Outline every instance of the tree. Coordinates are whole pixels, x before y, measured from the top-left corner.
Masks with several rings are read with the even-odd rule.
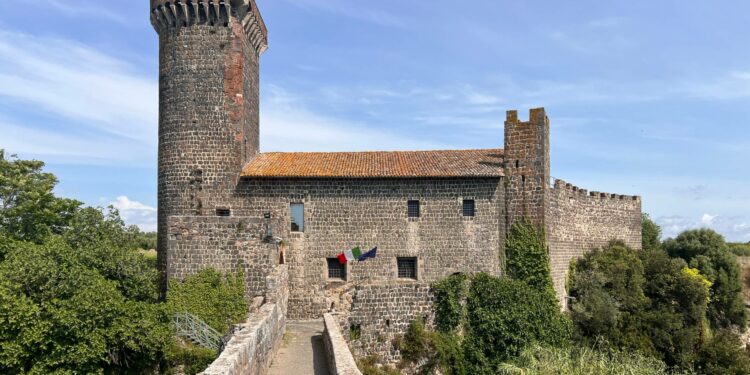
[[[708,316],[713,327],[720,328],[729,328],[734,325],[742,328],[746,326],[747,316],[742,295],[741,271],[736,258],[731,252],[723,237],[711,229],[700,229],[682,232],[677,238],[668,240],[664,244],[666,251],[672,256],[684,259],[692,267],[697,269],[711,281],[713,285],[711,289],[711,301],[709,305]]]
[[[4,150],[0,149],[0,234],[15,239],[40,243],[49,235],[62,233],[77,209],[81,206],[81,202],[75,200],[59,198],[54,195],[53,190],[58,180],[53,174],[43,172],[44,163],[40,161],[16,159],[13,155],[9,160],[5,156]]]
[[[639,314],[649,304],[644,292],[645,279],[643,265],[637,253],[621,242],[612,242],[607,246],[593,251],[587,254],[575,264],[571,285],[571,317],[580,335],[592,344],[603,339],[616,348],[636,350],[646,354],[655,354],[654,349],[639,319]]]
[[[661,248],[661,239],[662,231],[660,227],[652,220],[648,214],[643,214],[642,221],[642,250],[655,250]]]
[[[40,245],[24,242],[15,242],[14,249],[0,265],[0,372],[41,374],[67,372],[72,373],[101,373],[105,370],[115,368],[136,370],[150,367],[158,361],[161,352],[171,339],[170,320],[162,306],[128,299],[120,292],[116,281],[109,280],[95,269],[88,267],[80,252],[72,248],[60,238],[54,238]]]
[[[710,375],[741,375],[750,374],[750,358],[742,349],[742,343],[738,336],[729,331],[723,330],[717,333],[710,342],[706,343],[700,352],[697,363],[697,368],[701,374]]]
[[[505,361],[518,355],[526,348],[534,344],[557,346],[567,345],[571,332],[571,327],[566,317],[560,313],[559,306],[549,299],[548,293],[536,289],[523,282],[495,277],[485,274],[477,274],[470,285],[467,301],[467,321],[464,345],[467,372],[473,374],[496,374],[499,366]]]

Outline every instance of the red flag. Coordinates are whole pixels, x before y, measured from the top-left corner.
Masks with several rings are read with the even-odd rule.
[[[347,259],[344,253],[342,253],[337,256],[337,257],[339,261],[342,265],[347,263]]]

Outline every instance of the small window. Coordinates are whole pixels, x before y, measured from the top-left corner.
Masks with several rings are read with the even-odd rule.
[[[336,281],[337,280],[342,280],[342,281],[346,279],[346,264],[341,264],[338,258],[327,258],[328,279]]]
[[[464,200],[463,203],[463,207],[462,211],[464,217],[474,217],[475,215],[475,201],[473,200]]]
[[[420,201],[416,200],[412,200],[408,201],[408,217],[411,218],[419,218],[420,216]]]
[[[230,217],[231,215],[231,210],[227,208],[217,208],[216,211],[216,216],[223,217]]]
[[[291,232],[304,232],[304,226],[305,228],[304,219],[304,204],[300,203],[292,203],[291,206]]]
[[[417,258],[397,258],[398,274],[398,278],[412,279],[417,280]]]

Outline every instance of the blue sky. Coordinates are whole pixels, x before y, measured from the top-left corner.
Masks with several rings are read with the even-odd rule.
[[[704,2],[700,1],[559,2],[535,1],[257,0],[270,32],[270,48],[262,58],[261,146],[263,151],[491,148],[503,145],[504,112],[516,108],[525,116],[529,107],[546,107],[552,123],[552,174],[586,189],[643,196],[644,208],[663,226],[668,237],[686,228],[710,226],[735,241],[750,241],[750,138],[747,131],[750,124],[750,3],[743,1]],[[148,21],[148,1],[40,0],[7,0],[0,2],[0,147],[24,157],[44,160],[61,181],[57,193],[97,205],[114,204],[128,221],[150,230],[155,227],[158,40]]]

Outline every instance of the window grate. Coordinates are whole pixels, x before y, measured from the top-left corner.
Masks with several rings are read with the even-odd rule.
[[[345,280],[346,278],[346,268],[344,264],[341,264],[338,258],[327,258],[328,272],[328,279]]]
[[[419,218],[420,216],[420,201],[416,200],[412,200],[408,201],[408,217],[411,218]]]
[[[465,217],[474,217],[475,215],[475,201],[473,200],[464,200],[463,203],[463,209],[462,209],[464,218]]]
[[[398,278],[417,279],[417,258],[397,258],[398,274]]]

